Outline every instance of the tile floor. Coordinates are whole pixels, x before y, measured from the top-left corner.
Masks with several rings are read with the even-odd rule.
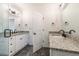
[[[24,47],[24,48],[14,55],[15,56],[49,56],[50,54],[50,49],[48,48],[42,48],[37,51],[34,53],[33,52],[33,46],[26,45],[28,46]],[[56,49],[52,49],[52,53],[51,51],[52,55],[50,56],[79,56],[79,53],[71,52],[63,50]]]
[[[28,45],[25,47],[14,55],[15,56],[31,56],[32,55],[33,47],[33,46]]]
[[[24,48],[14,55],[15,56],[49,56],[49,49],[47,48],[42,48],[37,51],[34,53],[33,52],[33,46],[29,46],[29,45],[25,47]]]

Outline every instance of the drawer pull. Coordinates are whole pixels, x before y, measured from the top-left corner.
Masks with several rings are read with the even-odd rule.
[[[19,39],[22,40],[22,38]]]
[[[12,41],[12,38],[11,39]]]
[[[36,33],[33,33],[33,35],[36,35]]]
[[[9,52],[12,53],[12,51]]]
[[[12,44],[13,43],[9,44],[12,45]]]

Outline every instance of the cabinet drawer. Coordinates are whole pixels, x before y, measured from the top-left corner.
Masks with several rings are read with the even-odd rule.
[[[15,35],[14,37],[10,37],[9,40],[9,55],[13,55],[15,52],[15,47],[16,49],[15,45],[16,47],[15,40]]]
[[[15,53],[16,45],[13,43],[9,43],[9,55],[13,55]]]
[[[10,56],[15,54],[15,51],[13,50],[9,50],[9,54]]]
[[[22,47],[24,43],[22,43],[23,41],[23,39],[21,35],[18,35],[16,38],[16,52],[20,50]]]
[[[17,44],[13,43],[9,43],[9,47],[15,46]]]
[[[10,37],[9,40],[9,44],[11,42],[15,42],[15,35],[14,37]]]
[[[11,45],[13,46],[9,46],[9,55],[13,55],[15,52],[15,45]]]

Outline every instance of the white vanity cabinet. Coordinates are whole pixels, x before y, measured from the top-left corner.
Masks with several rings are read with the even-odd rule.
[[[29,41],[29,34],[24,34],[24,45],[25,45],[29,44],[28,39]]]
[[[21,23],[22,25],[22,31],[28,31],[31,23],[30,24],[30,19],[22,19]]]
[[[28,41],[26,40],[28,40],[28,36],[25,34],[21,35],[17,35],[16,38],[16,52],[17,52],[27,45]]]
[[[29,41],[29,34],[23,34],[22,36],[23,40],[22,45],[23,43],[23,47],[25,47],[28,43],[29,45],[28,39]]]
[[[21,38],[21,35],[17,35],[16,38],[16,52],[17,52],[21,49],[22,43],[20,43],[24,40]]]
[[[16,43],[15,45],[16,37],[14,36],[12,37],[10,37],[9,40],[9,55],[14,55],[15,53]]]
[[[1,55],[4,56],[11,56],[15,54],[23,48],[28,44],[28,40],[27,42],[28,38],[29,40],[28,36],[29,38],[28,34],[22,34],[20,35],[12,36],[8,38],[0,37],[0,57]]]

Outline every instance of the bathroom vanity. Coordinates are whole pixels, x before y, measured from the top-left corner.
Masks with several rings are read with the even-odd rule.
[[[65,38],[66,37],[63,37],[60,33],[56,32],[49,32],[49,41],[50,55],[54,54],[53,53],[52,50],[55,49],[66,51],[75,52],[77,52],[78,54],[79,50],[79,38],[78,37],[74,37],[70,36]],[[62,54],[63,54],[63,53],[62,52]]]
[[[9,56],[14,55],[15,54],[23,48],[28,44],[29,35],[29,31],[23,31],[25,32],[20,32],[12,34],[11,37],[7,38],[3,37],[0,37],[0,57],[1,55],[4,56],[2,55]]]

